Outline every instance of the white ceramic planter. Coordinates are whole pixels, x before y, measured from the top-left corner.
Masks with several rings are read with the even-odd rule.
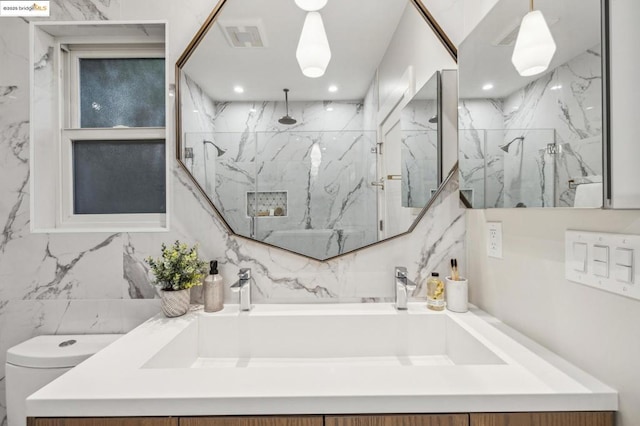
[[[161,290],[161,307],[164,314],[168,317],[177,317],[186,314],[189,309],[190,297],[190,289],[182,289],[184,290],[171,291]]]

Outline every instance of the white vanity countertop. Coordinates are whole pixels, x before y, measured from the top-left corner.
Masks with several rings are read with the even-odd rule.
[[[202,315],[238,317],[237,306],[232,305],[217,313],[191,312],[181,318],[169,319],[161,315],[154,317],[28,398],[27,415],[33,417],[158,416],[205,415],[400,413],[556,411],[614,411],[618,409],[617,392],[476,308],[468,313],[432,312],[418,303],[409,305],[409,311],[398,312],[389,304],[297,305],[255,305],[252,311],[239,316],[357,315],[370,312],[383,315],[426,315],[449,316],[506,362],[494,365],[445,365],[441,366],[393,365],[385,366],[351,362],[309,366],[304,364],[274,365],[246,368],[140,368]]]

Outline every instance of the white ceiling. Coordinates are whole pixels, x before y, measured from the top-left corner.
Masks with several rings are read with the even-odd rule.
[[[522,18],[528,11],[529,0],[500,0],[472,32],[464,40],[459,47],[460,97],[464,99],[471,98],[503,98],[542,76],[524,78],[518,74],[511,62],[513,44],[506,46],[494,46],[494,42],[501,39],[513,29],[519,25]],[[548,23],[557,46],[557,50],[550,66],[548,72],[600,43],[600,0],[536,0],[535,9],[542,11]],[[482,90],[482,86],[487,83],[492,83],[495,88],[489,91]]]
[[[268,43],[267,48],[232,48],[227,42],[219,26],[216,22],[184,67],[185,72],[193,79],[215,100],[226,101],[283,100],[283,88],[290,88],[289,100],[354,100],[363,99],[375,75],[375,71],[383,56],[406,7],[410,7],[419,13],[408,0],[330,0],[321,12],[332,53],[331,61],[324,76],[316,79],[304,77],[294,57],[305,16],[305,12],[298,8],[293,0],[228,0],[217,20],[221,22],[260,20]],[[238,94],[233,91],[233,86],[242,86],[246,92]],[[340,89],[335,93],[328,93],[329,85],[335,85]]]

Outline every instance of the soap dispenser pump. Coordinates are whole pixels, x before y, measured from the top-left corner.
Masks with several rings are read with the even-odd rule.
[[[210,261],[210,274],[205,278],[204,285],[204,312],[216,312],[222,310],[224,305],[224,291],[223,280],[218,271],[218,261]]]

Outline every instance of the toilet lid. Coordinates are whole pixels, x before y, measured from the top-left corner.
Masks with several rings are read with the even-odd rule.
[[[122,334],[105,334],[103,335],[46,335],[38,336],[10,348],[7,352],[6,362],[17,366],[36,368],[57,368],[74,367],[80,363],[119,338]]]

